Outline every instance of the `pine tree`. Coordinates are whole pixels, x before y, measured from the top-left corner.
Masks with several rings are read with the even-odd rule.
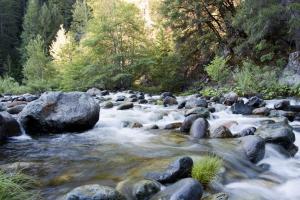
[[[72,14],[73,20],[71,24],[71,31],[73,32],[75,40],[78,41],[82,38],[82,37],[86,29],[86,28],[88,21],[91,17],[91,13],[90,8],[87,4],[85,0],[77,0],[75,4],[73,6]]]

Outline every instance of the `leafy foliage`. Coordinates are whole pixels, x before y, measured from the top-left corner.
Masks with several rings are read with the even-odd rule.
[[[226,64],[226,59],[222,58],[223,57],[216,56],[212,62],[208,65],[207,65],[205,69],[207,73],[212,79],[213,80],[220,83],[224,83],[226,80],[229,74],[229,70],[227,65]]]

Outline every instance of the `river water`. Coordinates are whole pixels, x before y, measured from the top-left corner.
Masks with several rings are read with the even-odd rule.
[[[140,180],[146,172],[164,169],[168,163],[181,156],[190,156],[195,160],[208,153],[214,153],[224,158],[224,167],[217,180],[210,186],[216,191],[225,191],[234,200],[272,200],[276,199],[285,200],[300,200],[300,194],[298,190],[300,183],[300,152],[292,158],[287,158],[270,145],[266,145],[266,153],[264,159],[257,164],[253,164],[243,158],[240,152],[235,150],[237,143],[236,139],[207,139],[195,140],[175,130],[152,130],[148,128],[155,124],[162,128],[167,124],[173,122],[182,122],[184,118],[184,110],[179,110],[174,107],[166,107],[151,104],[137,105],[131,110],[101,109],[99,121],[93,129],[80,134],[69,133],[61,135],[53,135],[35,138],[24,135],[14,139],[5,145],[0,146],[0,165],[5,166],[18,165],[26,169],[40,180],[40,186],[43,197],[50,200],[63,199],[64,195],[75,187],[95,183],[115,187],[121,182]],[[233,115],[228,108],[218,105],[217,112],[213,113],[209,122],[211,126],[215,126],[226,123],[234,124],[229,129],[235,134],[244,128],[253,126],[258,127],[261,122],[270,118],[238,115]],[[300,126],[299,122],[290,123],[295,129],[296,145],[300,147],[300,132],[296,131]],[[138,122],[143,124],[143,128],[124,128],[125,122]],[[270,169],[266,171],[257,166],[263,163],[270,165]],[[126,93],[119,93],[108,96],[114,100],[119,95],[130,96]],[[267,101],[269,107],[273,106],[278,100]],[[178,97],[179,102],[188,97]],[[291,104],[299,104],[296,100]],[[159,98],[158,95],[150,98]]]

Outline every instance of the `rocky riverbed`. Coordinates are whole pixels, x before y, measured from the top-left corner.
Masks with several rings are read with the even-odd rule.
[[[176,96],[169,92],[158,95],[150,95],[135,91],[115,92],[103,91],[93,88],[84,93],[76,92],[69,93],[53,92],[46,93],[41,96],[26,94],[19,96],[5,95],[0,98],[1,119],[0,136],[0,168],[8,171],[19,167],[32,176],[36,176],[41,183],[40,188],[44,199],[124,199],[150,200],[167,199],[228,199],[295,200],[300,198],[297,187],[300,182],[300,160],[298,150],[300,143],[299,121],[300,103],[294,99],[282,99],[266,101],[257,96],[248,98],[239,97],[232,92],[219,97],[204,97],[200,95]],[[224,165],[217,178],[207,188],[190,177],[190,170],[194,161],[208,154],[216,154],[224,160]]]

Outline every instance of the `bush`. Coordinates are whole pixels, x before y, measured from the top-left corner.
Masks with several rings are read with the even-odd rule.
[[[226,80],[229,74],[229,70],[226,64],[227,60],[222,57],[216,56],[212,62],[207,66],[205,68],[206,71],[209,76],[212,80],[217,82],[220,83],[224,83]]]
[[[38,193],[37,195],[37,192],[30,191],[36,186],[36,182],[30,177],[26,175],[19,172],[13,173],[5,173],[7,172],[0,171],[0,200],[33,200],[40,199]]]
[[[0,78],[0,93],[18,94],[29,92],[27,91],[29,90],[28,88],[24,86],[20,86],[18,82],[17,82],[11,77],[6,76],[6,77]]]
[[[195,162],[192,171],[192,177],[197,180],[204,185],[208,185],[210,182],[216,178],[217,174],[221,168],[223,163],[223,161],[219,158],[215,156],[205,156],[199,160]]]

